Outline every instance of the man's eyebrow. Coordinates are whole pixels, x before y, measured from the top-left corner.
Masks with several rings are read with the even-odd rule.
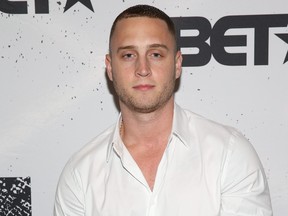
[[[170,50],[169,49],[166,45],[162,44],[154,43],[156,44],[152,44],[147,47],[152,48],[162,48],[166,50]]]
[[[123,50],[136,49],[137,49],[137,46],[132,45],[129,45],[125,46],[121,46],[117,48],[117,53],[118,53]],[[166,50],[169,50],[168,46],[167,46],[163,44],[154,43],[156,44],[151,44],[146,47],[151,48],[162,48]]]
[[[117,53],[118,53],[122,50],[136,49],[136,46],[132,45],[127,45],[129,46],[121,46],[117,48]]]

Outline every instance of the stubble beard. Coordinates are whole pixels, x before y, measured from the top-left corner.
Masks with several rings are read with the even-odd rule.
[[[175,85],[175,80],[171,78],[171,80],[166,83],[161,90],[161,91],[151,98],[148,100],[144,95],[141,99],[139,95],[137,97],[130,94],[129,93],[125,88],[121,88],[118,84],[116,80],[113,81],[114,88],[118,96],[120,101],[124,104],[131,110],[140,113],[151,113],[159,109],[165,105],[170,100],[174,93]]]

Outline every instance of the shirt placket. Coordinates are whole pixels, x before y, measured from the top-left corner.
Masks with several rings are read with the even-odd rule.
[[[149,204],[146,216],[156,216],[157,199],[157,195],[155,195],[155,193],[152,192],[150,193]]]
[[[165,181],[165,176],[168,168],[168,164],[171,159],[174,149],[174,145],[172,137],[169,140],[167,147],[165,151],[158,167],[156,179],[153,191],[152,192],[149,187],[149,190],[150,192],[148,209],[147,212],[146,216],[158,216],[159,209],[157,209],[158,205],[157,206],[159,194],[161,192],[161,188],[163,185]]]

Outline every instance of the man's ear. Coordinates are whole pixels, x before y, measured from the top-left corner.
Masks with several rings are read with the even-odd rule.
[[[106,72],[111,82],[112,80],[113,82],[112,67],[111,56],[108,54],[106,54],[105,58]]]
[[[179,51],[177,51],[175,58],[175,66],[176,74],[175,72],[176,76],[176,80],[177,79],[181,76],[182,70],[182,62],[183,58],[181,52]]]

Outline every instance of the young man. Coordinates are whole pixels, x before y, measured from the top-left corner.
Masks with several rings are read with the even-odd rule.
[[[163,12],[156,8],[145,5],[137,5],[126,10],[117,17],[112,26],[110,37],[109,53],[106,57],[106,67],[109,79],[113,82],[114,87],[119,99],[121,114],[117,123],[101,134],[71,158],[61,175],[56,196],[54,216],[125,216],[132,215],[139,216],[143,215],[168,216],[210,216],[214,215],[227,216],[265,216],[272,215],[271,205],[267,182],[260,162],[254,150],[248,141],[240,134],[232,128],[217,124],[181,108],[174,101],[174,94],[175,83],[181,74],[182,55],[176,48],[175,32],[173,24],[169,17]]]

